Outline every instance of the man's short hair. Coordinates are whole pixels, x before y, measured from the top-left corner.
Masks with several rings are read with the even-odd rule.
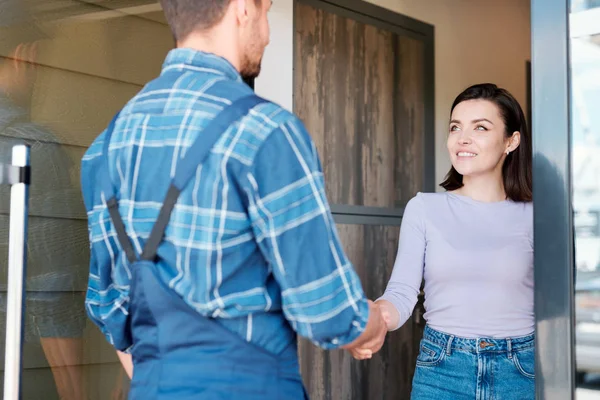
[[[221,21],[231,0],[160,0],[165,16],[176,40],[180,40],[184,39],[191,33],[196,30],[204,30],[209,29]],[[257,5],[263,0],[254,0]]]

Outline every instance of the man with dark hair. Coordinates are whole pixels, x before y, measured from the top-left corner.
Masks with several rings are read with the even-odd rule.
[[[243,80],[257,76],[269,37],[268,15],[270,0],[162,0],[162,5],[178,45],[168,54],[160,76],[145,86],[122,110],[89,149],[82,162],[82,187],[89,220],[91,251],[90,275],[86,303],[89,315],[116,348],[128,372],[133,374],[130,399],[303,399],[306,395],[299,372],[296,341],[298,333],[324,349],[345,348],[356,358],[368,358],[382,347],[387,328],[379,307],[366,299],[358,277],[343,251],[325,194],[323,175],[314,143],[297,117],[277,105],[258,98]]]

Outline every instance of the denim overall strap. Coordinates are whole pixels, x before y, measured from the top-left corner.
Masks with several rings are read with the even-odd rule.
[[[105,163],[105,169],[100,171],[100,179],[101,190],[107,206],[108,211],[117,235],[117,238],[125,253],[129,262],[132,264],[139,259],[129,239],[122,219],[119,213],[116,189],[112,183],[109,173],[109,163],[108,158],[110,141],[115,128],[115,123],[121,113],[117,113],[111,121],[105,133],[103,148],[103,155]]]

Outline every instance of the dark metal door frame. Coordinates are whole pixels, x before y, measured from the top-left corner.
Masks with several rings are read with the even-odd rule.
[[[574,258],[571,176],[569,32],[569,0],[531,0],[532,57],[532,100],[533,156],[535,290],[536,340],[536,390],[538,399],[565,400],[574,399],[574,307],[573,294],[575,269]]]

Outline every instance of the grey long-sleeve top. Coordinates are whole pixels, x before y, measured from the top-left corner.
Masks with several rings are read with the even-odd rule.
[[[485,203],[452,193],[420,193],[408,203],[404,213],[400,235],[398,252],[390,281],[382,298],[391,302],[400,313],[400,322],[397,328],[403,325],[412,314],[423,277],[425,282],[425,319],[430,327],[457,336],[470,338],[481,337],[506,338],[530,334],[534,330],[533,279],[533,204],[508,201]]]

